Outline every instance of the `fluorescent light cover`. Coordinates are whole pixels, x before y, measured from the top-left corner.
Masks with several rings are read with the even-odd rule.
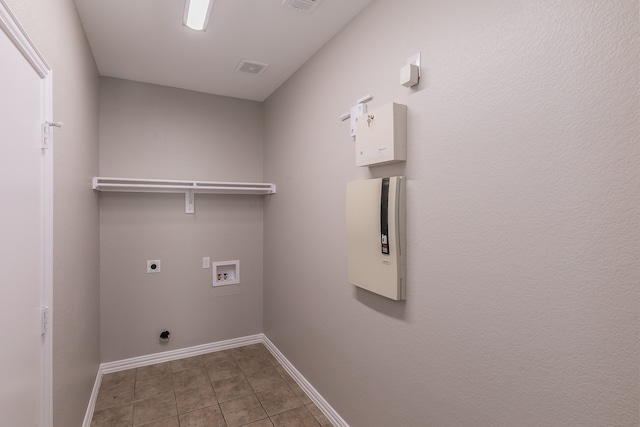
[[[203,31],[208,23],[209,14],[213,0],[186,0],[186,4],[184,22],[185,25],[194,30]]]

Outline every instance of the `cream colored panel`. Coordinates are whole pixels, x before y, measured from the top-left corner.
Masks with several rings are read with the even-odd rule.
[[[388,254],[383,253],[383,241],[381,227],[381,205],[383,178],[350,182],[347,186],[347,211],[348,281],[357,286],[395,300],[402,300],[406,298],[405,283],[405,216],[404,177],[390,177],[388,199]]]

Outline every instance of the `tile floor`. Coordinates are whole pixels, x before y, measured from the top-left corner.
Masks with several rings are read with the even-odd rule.
[[[238,427],[242,426],[263,427],[333,427],[330,422],[261,343],[247,346],[104,375],[97,399],[91,427],[132,427]]]

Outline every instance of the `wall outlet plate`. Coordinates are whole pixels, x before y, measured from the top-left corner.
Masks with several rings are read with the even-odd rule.
[[[146,273],[160,273],[161,269],[161,261],[159,260],[147,260],[147,268]]]

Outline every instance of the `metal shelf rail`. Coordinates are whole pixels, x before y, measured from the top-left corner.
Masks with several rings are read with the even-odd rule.
[[[201,181],[167,180],[149,179],[119,178],[103,177],[93,177],[93,189],[97,191],[124,192],[163,193],[185,193],[185,213],[195,213],[195,193],[216,194],[261,195],[276,194],[276,184],[268,183],[223,182]]]

